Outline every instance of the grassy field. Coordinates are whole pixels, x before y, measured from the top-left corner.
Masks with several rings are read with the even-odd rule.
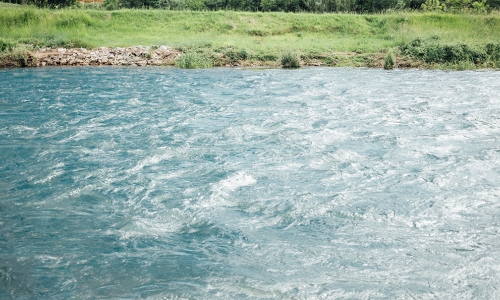
[[[314,58],[331,61],[334,56],[340,57],[341,65],[367,65],[368,60],[381,55],[394,48],[399,58],[411,52],[415,61],[422,61],[421,65],[443,67],[457,65],[456,61],[434,63],[408,50],[404,53],[400,51],[402,45],[409,45],[412,41],[419,40],[435,45],[465,45],[471,49],[484,50],[486,44],[500,45],[500,15],[496,13],[486,15],[403,12],[369,15],[353,14],[254,13],[226,11],[206,12],[151,10],[124,10],[114,11],[73,9],[51,10],[0,3],[0,50],[8,51],[9,47],[4,45],[29,44],[42,47],[72,46],[89,48],[103,46],[107,47],[142,45],[167,45],[178,48],[185,52],[194,51],[209,53],[225,53],[228,49],[242,51],[247,59],[262,61],[276,61],[283,53],[293,51],[300,54],[303,59]],[[342,53],[355,53],[360,55],[347,55],[345,61],[341,59]],[[497,67],[494,62],[488,66]]]

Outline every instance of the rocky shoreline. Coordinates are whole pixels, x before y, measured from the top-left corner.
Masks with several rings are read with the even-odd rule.
[[[95,49],[77,48],[47,48],[33,49],[33,45],[27,45],[19,51],[14,50],[2,56],[0,52],[0,67],[39,67],[62,66],[135,66],[176,66],[176,60],[184,54],[181,50],[166,46],[137,46],[112,48],[108,47],[100,47]],[[300,66],[341,66],[382,68],[384,61],[384,53],[360,54],[353,52],[338,52],[312,58],[300,58]],[[211,58],[213,67],[282,67],[277,59],[264,61],[247,57],[243,59],[234,57],[230,54],[224,53],[213,53]],[[399,58],[395,67],[404,68],[424,68],[429,67],[421,62]]]
[[[71,49],[61,48],[54,49],[48,48],[43,48],[36,51],[28,51],[24,64],[28,67],[61,66],[96,66],[100,65],[119,66],[150,66],[173,65],[176,58],[181,55],[181,52],[172,48],[167,46],[151,47],[133,46],[135,47],[119,48],[121,47],[114,48],[102,47],[91,50],[83,48],[69,48]]]

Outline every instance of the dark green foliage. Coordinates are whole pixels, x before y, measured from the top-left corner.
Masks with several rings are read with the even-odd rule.
[[[490,43],[485,46],[486,53],[488,56],[489,60],[494,61],[499,61],[500,63],[500,43],[495,45],[495,44]]]
[[[223,52],[226,57],[233,61],[244,60],[248,59],[250,56],[248,52],[244,49],[242,49],[238,50],[230,48]]]
[[[108,10],[115,10],[119,9],[120,1],[118,0],[105,0],[103,4],[103,7]]]
[[[212,11],[223,10],[248,11],[305,12],[314,12],[318,13],[333,12],[382,12],[388,10],[413,9],[421,9],[423,4],[429,10],[436,10],[434,9],[429,9],[429,0],[105,0],[101,8],[109,10],[116,10],[122,8],[143,8],[177,10],[208,10]],[[443,6],[440,10],[451,11],[459,11],[464,9],[473,10],[486,13],[489,9],[496,9],[500,8],[500,0],[444,0],[440,1]],[[60,8],[72,6],[82,7],[77,4],[77,0],[0,0],[0,2],[5,2],[21,4],[32,4],[39,7]]]
[[[398,0],[358,0],[357,3],[357,11],[362,12],[374,12],[381,11],[393,8],[397,8],[396,7],[398,3]]]
[[[2,52],[10,50],[16,45],[13,43],[8,42],[0,38],[0,52]]]
[[[261,0],[261,1],[260,5],[263,11],[275,11],[292,12],[307,11],[307,6],[305,2],[305,0]]]
[[[25,5],[23,4],[35,5],[39,7],[58,8],[62,8],[71,6],[75,6],[77,4],[77,0],[7,0],[2,1],[0,0],[0,2],[4,2],[16,4],[20,4]]]
[[[227,4],[227,8],[229,9],[247,11],[258,11],[259,9],[260,4],[260,0],[228,0]]]
[[[406,7],[412,9],[420,9],[422,4],[425,3],[425,0],[407,0],[406,2],[405,0]]]
[[[283,68],[299,68],[300,66],[300,60],[299,55],[291,52],[286,52],[281,58],[281,64]]]
[[[199,11],[200,10],[210,10],[214,11],[219,10],[253,11],[259,10],[260,0],[105,0],[104,4],[107,9],[128,8],[146,8],[163,9],[178,10],[187,9]]]
[[[456,64],[462,62],[468,62],[476,64],[480,64],[489,61],[498,61],[500,58],[500,44],[493,44],[491,43],[481,47],[480,46],[472,47],[465,44],[440,44],[434,39],[426,40],[416,39],[411,42],[400,46],[400,48],[403,54],[422,60],[428,63],[451,63]]]
[[[305,10],[311,12],[334,12],[351,11],[355,11],[358,5],[358,0],[304,0],[304,4],[306,8]]]
[[[259,29],[254,30],[252,29],[247,31],[247,34],[253,36],[260,36],[262,37],[271,35],[272,34],[268,31],[262,30],[257,30]]]
[[[255,55],[255,57],[256,59],[262,61],[276,61],[279,57],[279,56],[272,53],[259,53]]]
[[[116,10],[122,8],[143,8],[177,10],[183,10],[187,9],[200,11],[207,10],[264,11],[291,12],[314,12],[318,13],[333,12],[380,12],[393,9],[420,9],[426,0],[105,0],[101,8],[109,10]],[[500,0],[443,0],[449,9],[473,9],[479,12],[486,12],[487,9],[496,8],[500,8]],[[39,7],[60,8],[72,6],[77,6],[77,0],[0,0],[1,1],[22,4],[32,4]]]
[[[177,0],[105,0],[104,7],[109,10],[114,10],[120,8],[141,8],[160,9],[164,9],[179,10],[189,8],[189,1]],[[200,6],[200,11],[202,8]],[[197,10],[196,8],[193,9]]]
[[[490,8],[497,9],[499,9],[500,7],[500,0],[488,0],[486,1]]]
[[[59,8],[74,6],[77,2],[77,0],[34,0],[30,1],[27,1],[27,3],[36,5],[36,6],[40,7]]]

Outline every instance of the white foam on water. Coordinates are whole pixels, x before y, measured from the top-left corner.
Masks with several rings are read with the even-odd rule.
[[[195,206],[207,209],[224,206],[233,206],[237,205],[237,200],[230,197],[230,194],[238,189],[246,186],[250,186],[256,183],[257,181],[255,178],[248,174],[244,171],[240,171],[236,173],[231,175],[227,178],[220,181],[212,186],[211,191],[211,195],[208,197],[201,197]]]
[[[129,105],[136,106],[143,105],[144,103],[145,102],[141,101],[137,98],[132,98],[127,101],[128,106]]]
[[[135,173],[141,170],[146,167],[156,165],[163,161],[167,160],[173,157],[173,154],[169,152],[164,152],[166,153],[157,154],[148,157],[138,162],[132,169],[128,170],[129,173]]]
[[[59,176],[65,173],[64,170],[57,169],[53,171],[46,177],[45,178],[34,181],[35,184],[42,184],[46,183]]]
[[[247,174],[243,171],[241,171],[231,176],[225,180],[220,181],[220,187],[229,191],[233,191],[240,187],[252,185],[252,184],[256,183],[256,181],[252,176]]]
[[[193,217],[182,211],[176,208],[169,210],[165,210],[153,218],[140,217],[128,222],[125,226],[122,227],[117,231],[122,239],[128,239],[140,236],[156,236],[154,237],[166,236],[179,231],[193,222]]]

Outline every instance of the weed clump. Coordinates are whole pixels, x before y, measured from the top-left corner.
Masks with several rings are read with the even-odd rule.
[[[387,53],[384,59],[384,63],[383,68],[386,70],[390,70],[394,69],[396,63],[396,59],[392,49],[390,49]]]
[[[28,51],[30,48],[26,45],[22,44],[18,44],[8,48],[4,51],[0,53],[0,66],[12,66],[23,67],[28,65]]]
[[[281,64],[283,68],[299,68],[300,66],[300,59],[298,54],[290,52],[286,52],[288,53],[283,54],[281,58]]]
[[[500,44],[488,44],[484,47],[478,46],[469,46],[465,44],[439,44],[436,39],[430,40],[424,40],[417,38],[409,43],[401,45],[400,48],[403,54],[422,60],[428,63],[436,63],[455,64],[464,63],[481,64],[490,61],[497,61],[500,57]]]
[[[181,56],[175,60],[175,66],[186,69],[206,68],[210,68],[214,65],[212,61],[207,55],[192,52],[190,53],[186,53]]]
[[[15,43],[11,43],[7,41],[0,38],[0,52],[8,51],[15,47]]]

